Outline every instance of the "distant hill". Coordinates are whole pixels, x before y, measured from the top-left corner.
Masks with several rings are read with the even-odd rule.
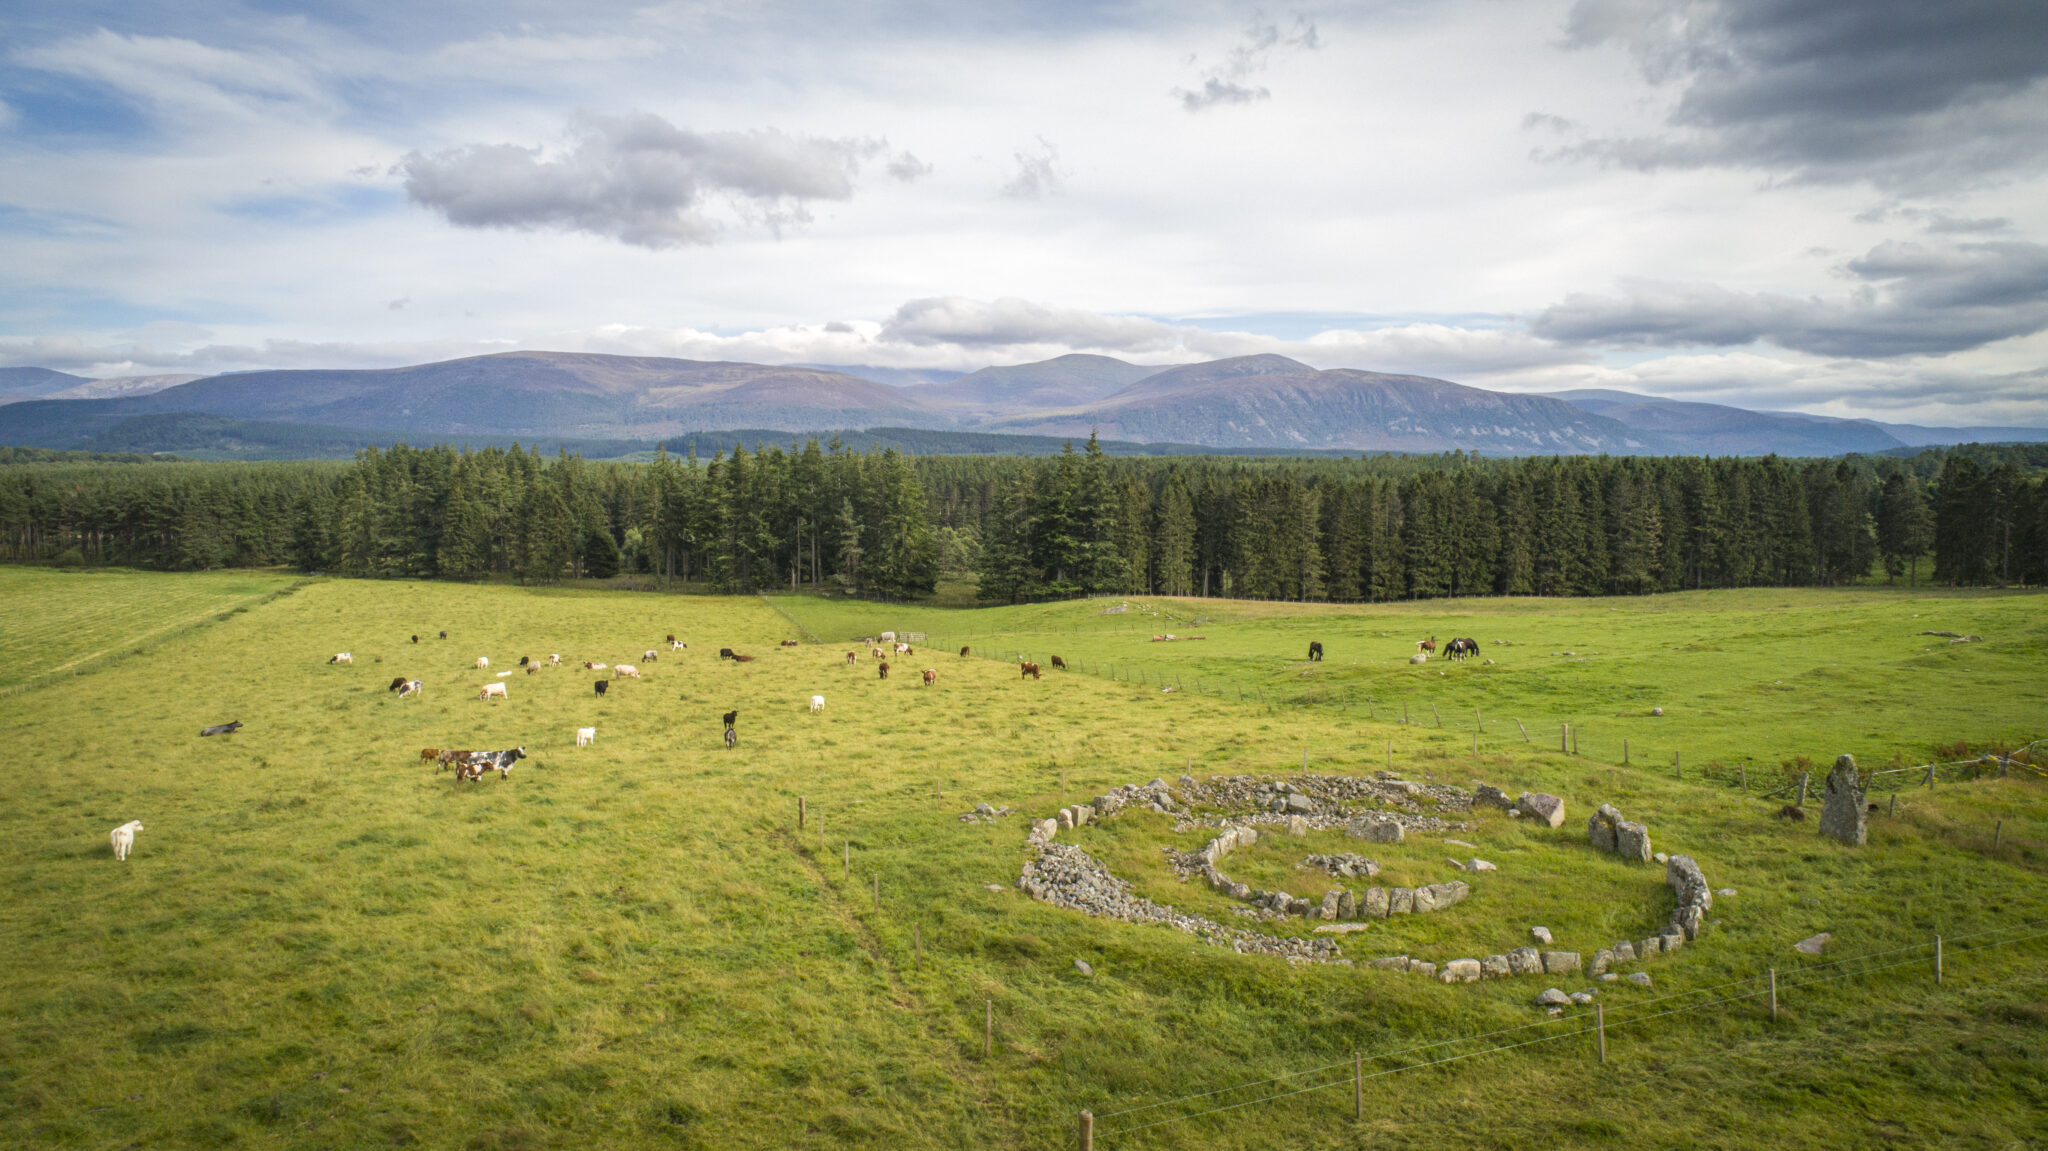
[[[842,373],[893,387],[906,387],[940,383],[958,378],[965,373],[956,369],[927,369],[897,368],[868,365],[839,365],[819,363],[804,363],[790,366]]]
[[[49,393],[46,398],[57,399],[96,399],[148,394],[204,378],[203,375],[186,373],[150,375],[85,380],[61,391]]]
[[[1431,378],[1347,370],[1319,371],[1284,357],[1267,355],[1237,358],[1167,369],[1138,380],[1101,403],[1061,415],[998,420],[991,426],[1012,432],[1084,436],[1092,426],[1108,437],[1145,441],[1168,440],[1232,447],[1425,452],[1468,450],[1496,454],[1661,452],[1661,442],[1631,432],[1625,426],[1547,397],[1496,393]]]
[[[908,391],[930,407],[972,420],[1012,416],[1035,410],[1073,408],[1101,401],[1158,370],[1107,356],[1074,354],[1029,364],[985,368],[945,382],[914,386]]]
[[[80,385],[92,383],[90,379],[39,367],[0,367],[0,405],[53,394]]]
[[[1797,413],[1761,412],[1715,404],[1672,400],[1612,390],[1591,389],[1549,393],[1553,397],[1696,455],[1773,455],[1823,457],[1855,452],[1873,454],[1901,446],[1903,442],[1869,421],[1835,419]]]

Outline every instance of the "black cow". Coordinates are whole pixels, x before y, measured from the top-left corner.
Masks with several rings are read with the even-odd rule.
[[[736,659],[734,649],[729,648],[721,648],[719,652],[719,657],[725,659]]]
[[[1309,647],[1309,660],[1313,662],[1318,662],[1322,661],[1324,654],[1324,649],[1321,641],[1312,641]]]
[[[205,728],[199,733],[201,737],[208,737],[218,735],[232,734],[245,725],[240,720],[228,723],[210,726]]]
[[[411,635],[411,641],[413,644],[417,644],[420,642],[418,634]]]
[[[523,667],[528,665],[530,661],[530,656],[521,656],[518,661],[518,665]]]
[[[439,638],[444,639],[448,638],[448,634],[446,630],[441,630],[439,633]]]
[[[595,694],[601,696],[607,694],[608,685],[610,681],[601,679],[594,682]]]
[[[407,677],[403,676],[395,677],[387,689],[388,692],[396,692],[408,682]]]
[[[738,711],[734,710],[726,713],[722,716],[722,721],[725,728],[730,729],[735,728]]]

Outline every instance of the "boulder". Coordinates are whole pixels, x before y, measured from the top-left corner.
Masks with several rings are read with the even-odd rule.
[[[1611,852],[1615,850],[1615,826],[1621,819],[1619,811],[1609,804],[1602,804],[1588,820],[1587,829],[1589,843],[1596,849]]]
[[[1616,982],[1620,977],[1618,973],[1610,972],[1596,976],[1598,982],[1609,983]]]
[[[1370,962],[1369,966],[1376,969],[1406,971],[1410,958],[1404,954],[1377,959]]]
[[[1084,977],[1093,975],[1094,971],[1091,965],[1084,960],[1076,959],[1074,962],[1074,966],[1077,972]]]
[[[1378,816],[1364,816],[1351,820],[1346,827],[1346,833],[1352,837],[1379,843],[1403,843],[1404,833],[1402,825],[1394,819]]]
[[[1285,810],[1291,813],[1302,814],[1308,814],[1314,812],[1314,802],[1307,796],[1298,792],[1291,792],[1286,796],[1285,805]]]
[[[1536,997],[1535,1002],[1538,1006],[1553,1007],[1568,1006],[1571,1002],[1570,996],[1560,989],[1553,987],[1545,990]]]
[[[1424,914],[1438,910],[1437,893],[1435,885],[1424,885],[1413,889],[1413,911],[1417,914]]]
[[[1633,942],[1624,940],[1616,943],[1612,949],[1615,962],[1634,962],[1637,958]]]
[[[1865,793],[1852,756],[1845,754],[1838,757],[1826,780],[1823,808],[1818,828],[1822,835],[1850,846],[1863,846],[1867,840]]]
[[[1558,975],[1581,970],[1581,956],[1578,952],[1547,951],[1540,954],[1545,974]]]
[[[1231,885],[1229,894],[1234,898],[1243,901],[1250,901],[1253,896],[1253,890],[1249,885],[1239,882]]]
[[[1307,817],[1300,815],[1291,815],[1288,820],[1287,830],[1289,835],[1295,837],[1305,837],[1309,831]]]
[[[1467,869],[1476,872],[1490,872],[1499,870],[1492,862],[1477,858],[1473,858],[1466,865]]]
[[[1359,913],[1359,901],[1353,892],[1347,889],[1339,889],[1338,918],[1348,920],[1357,918]]]
[[[1589,973],[1596,978],[1605,974],[1615,961],[1616,957],[1612,949],[1600,949],[1596,954]]]
[[[1361,898],[1360,917],[1368,919],[1378,919],[1387,917],[1390,909],[1390,900],[1388,889],[1381,887],[1370,887],[1364,892]]]
[[[1320,902],[1319,911],[1320,918],[1327,921],[1339,918],[1342,896],[1346,893],[1341,889],[1329,889],[1325,894]]]
[[[1448,961],[1438,973],[1439,981],[1446,983],[1478,982],[1482,974],[1480,960],[1466,958]]]
[[[1257,844],[1259,833],[1255,828],[1247,827],[1236,828],[1236,847],[1249,847]]]
[[[1432,894],[1435,910],[1442,910],[1463,901],[1470,893],[1470,886],[1462,881],[1453,881],[1431,885]]]
[[[1075,804],[1071,809],[1073,821],[1076,827],[1087,824],[1091,820],[1092,808],[1086,805]]]
[[[1685,938],[1682,932],[1672,932],[1661,936],[1662,952],[1668,954],[1681,948],[1685,942]]]
[[[1517,800],[1516,807],[1524,816],[1542,821],[1552,828],[1561,827],[1565,817],[1565,801],[1559,797],[1542,793],[1523,793]]]
[[[1650,987],[1652,983],[1652,977],[1648,972],[1638,971],[1627,975],[1627,981],[1643,987]]]
[[[1552,934],[1546,926],[1535,926],[1530,929],[1532,937],[1541,943],[1548,945],[1554,942]]]
[[[1075,826],[1071,809],[1060,809],[1055,818],[1059,829],[1070,829]]]
[[[1491,785],[1482,784],[1476,789],[1473,800],[1473,806],[1494,807],[1503,810],[1510,810],[1514,805],[1514,801],[1510,799],[1504,791]]]
[[[1573,1003],[1581,1006],[1591,1004],[1594,999],[1593,993],[1581,991],[1572,993],[1570,997]]]
[[[1411,974],[1433,975],[1437,966],[1433,963],[1414,959],[1410,959],[1407,970]]]
[[[975,805],[974,812],[980,815],[987,815],[991,816],[995,814],[995,810],[991,805],[986,802],[980,802]]]
[[[1389,914],[1410,914],[1415,910],[1414,901],[1414,890],[1407,888],[1396,887],[1391,889],[1389,893]]]
[[[1616,824],[1614,830],[1616,842],[1613,850],[1622,857],[1633,861],[1650,862],[1652,855],[1650,840],[1645,825],[1632,821],[1622,820]]]
[[[1804,954],[1817,956],[1821,954],[1824,947],[1831,939],[1831,934],[1823,932],[1807,938],[1794,945],[1794,949]]]
[[[1485,957],[1479,961],[1482,975],[1487,978],[1502,978],[1513,974],[1508,959],[1505,955],[1494,955]]]
[[[1534,974],[1541,973],[1542,967],[1540,955],[1534,947],[1519,947],[1509,951],[1505,956],[1511,972],[1516,975]]]
[[[1662,949],[1660,936],[1651,936],[1636,942],[1635,947],[1638,958],[1645,959],[1661,953]]]

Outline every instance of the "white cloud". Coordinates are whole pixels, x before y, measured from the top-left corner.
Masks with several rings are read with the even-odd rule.
[[[1000,194],[1008,198],[1033,199],[1063,194],[1064,189],[1064,174],[1058,166],[1058,148],[1042,137],[1037,137],[1037,150],[1016,152],[1012,155],[1018,168],[1012,178],[1001,187]]]

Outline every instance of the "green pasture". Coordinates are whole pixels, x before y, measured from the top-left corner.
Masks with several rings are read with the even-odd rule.
[[[248,607],[293,583],[292,577],[258,572],[160,573],[119,570],[66,571],[59,569],[0,566],[0,605],[6,605],[0,620],[0,691],[52,676],[90,669],[105,659],[123,657],[178,631]]]
[[[1468,601],[1374,609],[1152,600],[1119,618],[1102,602],[952,612],[831,602],[336,580],[296,587],[270,576],[82,578],[0,570],[0,648],[56,665],[107,645],[87,625],[24,641],[17,620],[95,619],[91,596],[109,586],[162,607],[119,634],[132,655],[1,698],[0,1146],[1062,1148],[1089,1107],[1103,1148],[2022,1146],[2048,1139],[2048,940],[1975,946],[2048,931],[2048,785],[2026,774],[1907,791],[1860,851],[1835,846],[1732,787],[1669,771],[1667,747],[1726,762],[1922,755],[1937,742],[2016,743],[2044,733],[2041,597],[1845,592],[1716,593],[1623,601]],[[1021,896],[1024,817],[1152,776],[1326,772],[1384,769],[1387,741],[1409,778],[1553,791],[1571,804],[1561,830],[1481,811],[1456,831],[1392,846],[1269,834],[1226,865],[1249,882],[1320,896],[1302,855],[1351,850],[1383,862],[1382,884],[1468,878],[1474,894],[1453,910],[1383,922],[1344,941],[1349,959],[1408,953],[1440,961],[1515,947],[1540,923],[1582,953],[1661,926],[1671,906],[1660,868],[1627,865],[1584,846],[1584,815],[1603,800],[1648,824],[1658,850],[1690,852],[1727,896],[1686,951],[1646,962],[1653,988],[1526,978],[1459,986],[1343,965],[1304,965],[1207,946],[1166,928],[1095,921]],[[1608,1064],[1582,1035],[1368,1080],[1360,1123],[1347,1085],[1136,1131],[1141,1124],[1324,1081],[1310,1077],[1132,1114],[1126,1110],[1328,1065],[1393,1069],[1418,1046],[1503,1031],[1502,1046],[1582,1026],[1585,1010],[1552,1024],[1529,1001],[1548,985],[1597,989],[1610,1020]],[[1135,811],[1071,837],[1150,897],[1240,925],[1231,904],[1170,874],[1161,847],[1197,848],[1207,836]],[[458,785],[418,756],[423,746],[529,750],[509,777]],[[1920,946],[1938,932],[1952,939],[1942,986],[1924,962],[1821,983],[1837,960]],[[883,682],[865,651],[848,667],[846,638],[892,627],[934,637]],[[1406,665],[1412,638],[1477,636],[1495,665]],[[243,580],[249,595],[194,627],[185,579]],[[1732,999],[1771,967],[1787,982],[1778,1020],[1753,998],[1662,1016],[1667,1006]],[[1009,650],[1119,666],[1020,680]],[[644,676],[596,697],[585,660],[641,663]],[[111,859],[106,831],[129,818],[146,824],[126,864]],[[1581,725],[1579,755],[1561,754],[1534,721]],[[978,799],[1021,812],[993,824],[958,821]],[[385,686],[397,675],[423,679],[424,697],[399,701]],[[516,659],[559,652],[568,666],[527,675]],[[1926,628],[1981,634],[1982,644],[1938,646]],[[1835,936],[1822,958],[1789,950],[1819,930]],[[740,746],[723,748],[718,714],[736,707]],[[1618,764],[1621,736],[1645,740],[1644,763]],[[1455,872],[1450,856],[1492,859],[1498,873]],[[198,728],[234,718],[240,734],[201,740]],[[1309,637],[1326,643],[1326,663],[1301,663]],[[1487,722],[1472,753],[1469,706]]]

